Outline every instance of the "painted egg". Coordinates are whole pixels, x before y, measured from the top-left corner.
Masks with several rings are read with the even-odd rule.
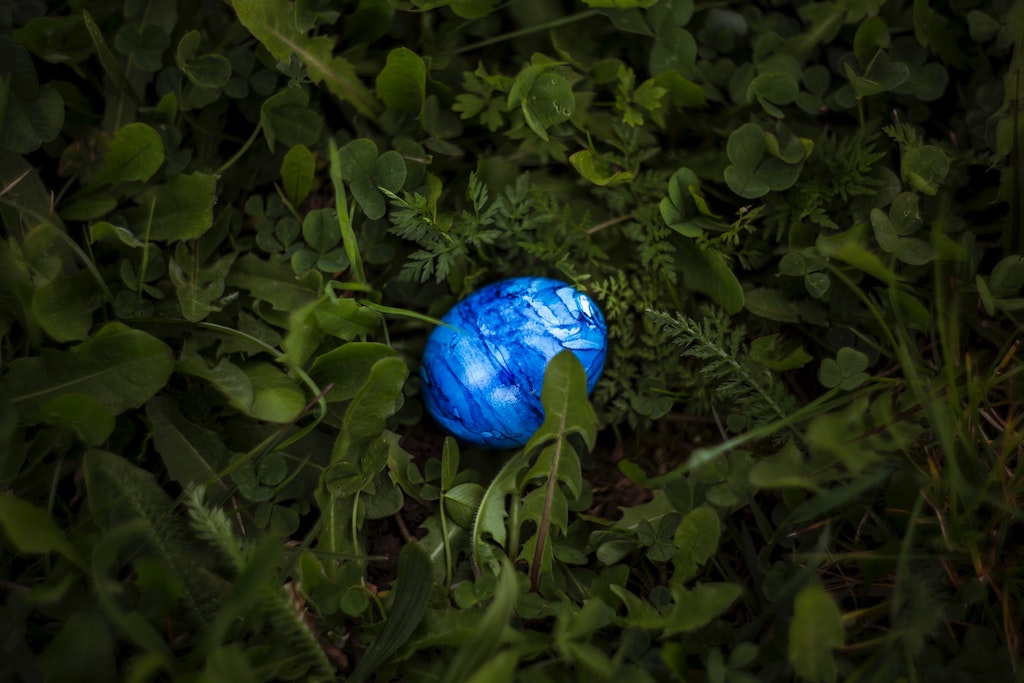
[[[510,448],[523,446],[544,421],[540,397],[547,362],[566,348],[574,352],[586,371],[588,395],[603,370],[607,346],[607,330],[603,315],[592,299],[565,282],[544,278],[523,277],[500,281],[480,289],[455,305],[442,319],[446,325],[435,328],[427,342],[421,366],[425,406],[438,423],[456,437],[467,442],[491,448]]]

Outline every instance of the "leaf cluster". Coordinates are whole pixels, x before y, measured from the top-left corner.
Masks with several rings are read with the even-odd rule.
[[[1024,282],[1020,99],[1024,13],[1022,0],[695,3],[689,0],[514,0],[233,0],[223,3],[86,0],[74,3],[9,2],[0,5],[0,559],[5,680],[582,680],[1010,680],[1020,668],[1021,542],[1020,332]],[[551,360],[542,390],[546,420],[524,449],[505,454],[463,447],[440,432],[424,411],[416,369],[427,336],[453,302],[487,282],[518,275],[555,276],[587,291],[601,306],[610,331],[606,371],[592,394],[572,353]]]

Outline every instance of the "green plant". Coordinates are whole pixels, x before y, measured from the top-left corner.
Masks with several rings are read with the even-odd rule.
[[[867,681],[1022,680],[1020,342],[1024,278],[1020,112],[1024,1],[1001,0],[696,3],[686,0],[425,0],[40,3],[14,0],[0,4],[0,581],[3,680],[538,680]],[[417,368],[426,336],[453,302],[491,280],[516,275],[553,275],[589,291],[610,324],[606,373],[588,398],[581,367],[566,353],[549,364],[542,394],[546,421],[524,448],[508,454],[461,448],[423,413]]]

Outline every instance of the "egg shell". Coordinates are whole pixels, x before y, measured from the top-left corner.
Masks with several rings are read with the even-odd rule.
[[[607,329],[603,315],[593,300],[567,283],[547,278],[524,277],[500,281],[479,289],[455,305],[441,320],[448,326],[437,326],[428,339],[420,369],[425,406],[437,422],[454,436],[469,443],[499,449],[523,446],[544,421],[540,397],[547,363],[562,350],[571,349],[586,370],[588,395],[593,389],[603,369],[607,347]]]

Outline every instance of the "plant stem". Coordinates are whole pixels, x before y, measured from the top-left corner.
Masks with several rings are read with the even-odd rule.
[[[214,175],[220,176],[242,157],[254,143],[262,129],[262,121],[257,123],[252,133],[239,150],[227,161],[224,164],[214,171]]]
[[[596,9],[556,19],[536,26],[528,27],[464,46],[455,51],[455,55],[490,46],[499,43],[524,37],[537,32],[549,30],[590,18],[599,14]]]

